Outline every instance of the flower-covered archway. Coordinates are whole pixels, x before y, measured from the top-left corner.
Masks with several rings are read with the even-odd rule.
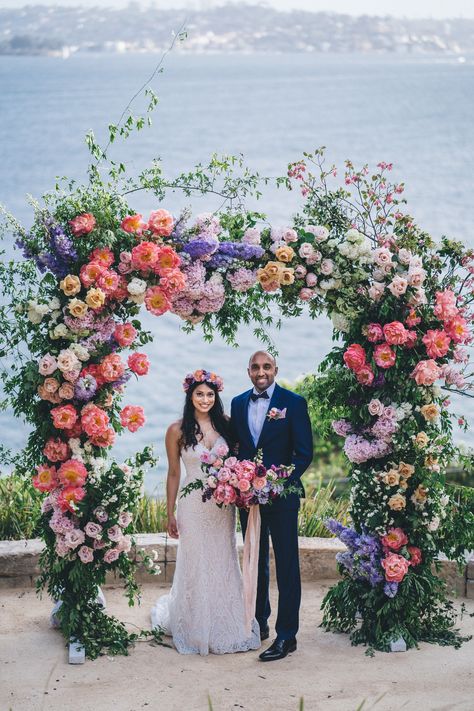
[[[344,450],[350,463],[352,529],[331,520],[327,525],[348,547],[338,558],[342,579],[324,598],[324,627],[351,633],[353,642],[388,651],[393,640],[402,637],[410,648],[422,640],[459,644],[451,602],[431,567],[439,551],[461,560],[463,548],[470,545],[454,502],[445,492],[443,470],[455,455],[446,390],[466,391],[468,354],[465,347],[471,340],[474,258],[460,243],[445,239],[437,247],[404,210],[403,185],[390,183],[391,164],[379,163],[374,175],[347,162],[340,187],[335,166],[326,170],[321,150],[289,166],[287,175],[276,181],[284,189],[299,188],[303,199],[302,209],[285,228],[268,227],[263,215],[243,208],[245,198],[259,196],[261,178],[247,169],[240,158],[213,158],[210,163],[167,183],[156,165],[135,183],[121,183],[121,169],[112,163],[107,184],[93,168],[88,186],[69,185],[45,196],[43,205],[36,204],[34,224],[27,232],[9,217],[5,224],[14,231],[25,260],[1,267],[7,303],[2,312],[3,354],[16,357],[16,368],[2,377],[15,412],[34,427],[27,446],[16,465],[44,495],[41,531],[47,547],[41,559],[41,585],[62,604],[58,616],[64,637],[80,639],[92,658],[105,649],[123,653],[138,636],[129,634],[121,622],[108,616],[96,600],[98,587],[112,569],[124,579],[131,604],[137,593],[133,570],[142,557],[131,554],[134,513],[145,469],[154,459],[149,448],[121,465],[107,458],[116,436],[125,428],[134,432],[144,423],[145,413],[139,404],[123,404],[127,379],[145,376],[150,365],[143,349],[152,336],[142,329],[138,314],[143,307],[158,317],[169,310],[182,319],[187,329],[199,324],[207,338],[218,332],[232,343],[240,323],[254,323],[261,340],[276,308],[284,316],[298,317],[307,308],[313,318],[324,312],[332,318],[336,344],[304,388],[319,429],[332,428],[344,439]],[[175,217],[165,208],[168,190],[216,193],[227,202],[220,211],[191,218],[187,212]],[[146,217],[136,214],[126,198],[139,188],[153,192],[159,206]],[[92,154],[99,149],[90,137]]]

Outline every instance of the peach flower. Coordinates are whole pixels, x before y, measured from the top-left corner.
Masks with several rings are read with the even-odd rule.
[[[388,582],[393,582],[400,583],[408,572],[409,566],[409,562],[401,555],[395,553],[391,553],[381,560],[381,564],[385,572],[385,577]]]
[[[66,296],[73,296],[77,294],[81,289],[81,282],[78,276],[68,274],[65,278],[60,281],[60,288]]]
[[[99,367],[99,372],[104,382],[114,382],[124,374],[125,367],[121,360],[120,355],[113,353],[104,357]]]
[[[150,363],[146,354],[138,353],[136,352],[128,357],[128,365],[131,371],[140,376],[146,375],[149,370]]]
[[[67,382],[64,382],[59,389],[58,393],[61,398],[65,400],[69,400],[73,399],[74,395],[74,387],[71,383]]]
[[[108,428],[109,422],[109,418],[106,412],[101,408],[91,403],[83,408],[81,412],[81,424],[84,431],[90,437],[96,437],[104,433],[104,431]]]
[[[73,513],[77,510],[77,503],[84,498],[86,493],[82,487],[67,486],[60,493],[57,500],[58,506],[63,512],[68,510]]]
[[[165,277],[171,270],[175,270],[181,265],[181,259],[172,247],[168,246],[162,246],[159,250],[156,262],[153,268],[155,272]]]
[[[441,370],[433,359],[419,361],[418,363],[412,372],[410,377],[414,378],[417,385],[431,385],[441,376]]]
[[[286,263],[291,262],[295,255],[293,248],[288,245],[283,245],[278,248],[275,253],[276,258],[280,261]]]
[[[82,213],[73,219],[69,221],[70,228],[73,235],[77,237],[85,235],[89,233],[93,230],[96,225],[96,219],[92,213]]]
[[[429,329],[422,338],[422,342],[425,344],[427,353],[430,358],[435,358],[444,357],[449,350],[451,339],[449,335],[444,330],[435,330]]]
[[[157,244],[149,241],[144,241],[133,247],[131,254],[131,263],[133,269],[148,272],[152,270],[158,258],[159,252],[159,248]]]
[[[69,429],[73,427],[77,420],[78,416],[76,410],[72,405],[69,404],[58,407],[52,409],[51,414],[53,421],[54,427],[57,429]]]
[[[398,493],[390,497],[388,501],[388,505],[391,510],[398,511],[405,509],[406,505],[406,497]]]
[[[147,228],[157,236],[166,237],[170,236],[173,230],[174,222],[173,216],[165,209],[158,209],[158,210],[151,212],[147,224]]]
[[[89,307],[95,310],[100,309],[103,305],[105,301],[106,296],[103,290],[99,288],[90,288],[87,293],[85,301]]]
[[[86,314],[88,310],[88,306],[84,301],[74,298],[68,303],[68,308],[72,316],[76,318],[82,318]]]
[[[122,221],[120,226],[122,230],[130,234],[140,234],[146,226],[142,219],[142,215],[138,213],[137,214],[125,216]]]
[[[110,267],[114,262],[114,255],[110,248],[106,247],[99,247],[94,249],[89,256],[89,261],[98,263],[101,267],[106,268]]]
[[[62,485],[69,486],[82,486],[86,481],[88,474],[87,470],[83,463],[73,458],[63,463],[58,470],[58,478]]]

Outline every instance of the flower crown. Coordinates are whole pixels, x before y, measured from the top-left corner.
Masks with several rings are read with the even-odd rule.
[[[212,372],[200,369],[188,374],[187,374],[183,383],[183,388],[186,393],[190,386],[196,383],[209,383],[214,385],[217,387],[217,391],[220,392],[224,389],[223,381],[221,377],[216,374]]]

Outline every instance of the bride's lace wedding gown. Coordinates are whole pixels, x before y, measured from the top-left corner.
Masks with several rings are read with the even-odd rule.
[[[196,490],[178,501],[177,516],[179,539],[176,568],[172,588],[169,594],[159,598],[151,613],[153,627],[160,627],[172,636],[177,650],[183,654],[198,653],[202,655],[240,652],[260,648],[259,624],[253,619],[250,638],[245,634],[244,617],[243,586],[236,545],[235,524],[236,515],[235,507],[219,508],[212,500],[202,503],[202,491]],[[185,448],[180,455],[187,471],[184,486],[202,476],[200,456],[205,447],[199,442],[196,447]],[[219,437],[210,451],[225,441]]]

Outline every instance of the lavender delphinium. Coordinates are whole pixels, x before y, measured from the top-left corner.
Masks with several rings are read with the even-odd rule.
[[[391,598],[395,597],[398,591],[398,585],[400,585],[396,582],[387,582],[384,586],[384,591],[385,595]]]
[[[74,247],[72,239],[65,233],[62,227],[58,225],[50,226],[50,240],[51,246],[57,256],[68,262],[70,262],[77,259],[77,252]]]
[[[218,247],[218,242],[204,239],[195,239],[183,246],[183,251],[190,255],[193,260],[205,258],[215,253]]]
[[[359,534],[354,529],[344,526],[334,519],[330,519],[325,522],[326,527],[346,545],[348,550],[337,554],[336,559],[353,579],[368,582],[371,587],[375,587],[384,580],[381,564],[382,548],[378,536],[364,532]]]
[[[77,399],[83,401],[89,401],[95,394],[97,390],[97,382],[95,378],[90,374],[86,374],[85,376],[81,377],[76,381],[75,386],[74,394]]]

